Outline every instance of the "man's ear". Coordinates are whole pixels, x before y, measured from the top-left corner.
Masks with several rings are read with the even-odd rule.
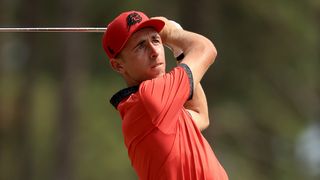
[[[109,60],[111,66],[113,70],[121,74],[124,72],[124,66],[122,60],[113,58],[111,60],[110,58],[110,62]]]

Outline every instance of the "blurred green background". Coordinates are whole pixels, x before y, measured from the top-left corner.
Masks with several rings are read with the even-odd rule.
[[[207,95],[211,120],[211,126],[203,132],[232,180],[320,180],[320,10],[320,0],[271,0],[267,1],[251,0],[187,0],[169,1],[143,0],[131,1],[109,0],[27,0],[0,0],[0,27],[88,26],[103,27],[122,11],[133,9],[143,11],[150,16],[165,16],[178,22],[186,29],[205,35],[213,41],[218,50],[218,57],[215,63],[209,70],[202,82]],[[109,103],[109,98],[126,85],[121,78],[109,68],[108,60],[101,46],[102,33],[0,33],[0,180],[95,180],[110,179],[129,180],[137,178],[131,167],[122,138],[121,121],[117,112]],[[168,71],[175,62],[167,50]]]

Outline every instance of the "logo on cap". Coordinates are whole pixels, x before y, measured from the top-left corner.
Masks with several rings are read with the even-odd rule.
[[[130,31],[131,26],[137,23],[140,23],[142,20],[142,18],[138,13],[134,12],[132,13],[131,13],[128,15],[126,20],[127,22],[128,31]]]
[[[114,50],[109,46],[107,46],[108,49],[111,54],[114,54]]]

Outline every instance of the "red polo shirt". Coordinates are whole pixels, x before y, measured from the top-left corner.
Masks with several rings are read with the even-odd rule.
[[[132,165],[141,180],[227,180],[228,178],[223,168],[215,156],[210,146],[197,127],[189,114],[183,106],[188,99],[192,97],[193,83],[191,71],[187,65],[182,64],[163,76],[142,82],[139,86],[127,88],[120,91],[112,97],[111,102],[119,111],[122,119],[122,127],[124,139]]]

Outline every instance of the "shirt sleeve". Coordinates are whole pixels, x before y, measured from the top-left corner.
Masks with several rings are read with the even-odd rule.
[[[192,98],[193,92],[193,80],[192,73],[189,67],[185,64],[181,64],[176,67],[170,72],[161,77],[150,80],[145,81],[140,85],[139,92],[142,102],[144,105],[146,110],[150,116],[153,124],[163,131],[163,132],[170,133],[175,126],[176,122],[178,118],[178,115],[186,101]]]

